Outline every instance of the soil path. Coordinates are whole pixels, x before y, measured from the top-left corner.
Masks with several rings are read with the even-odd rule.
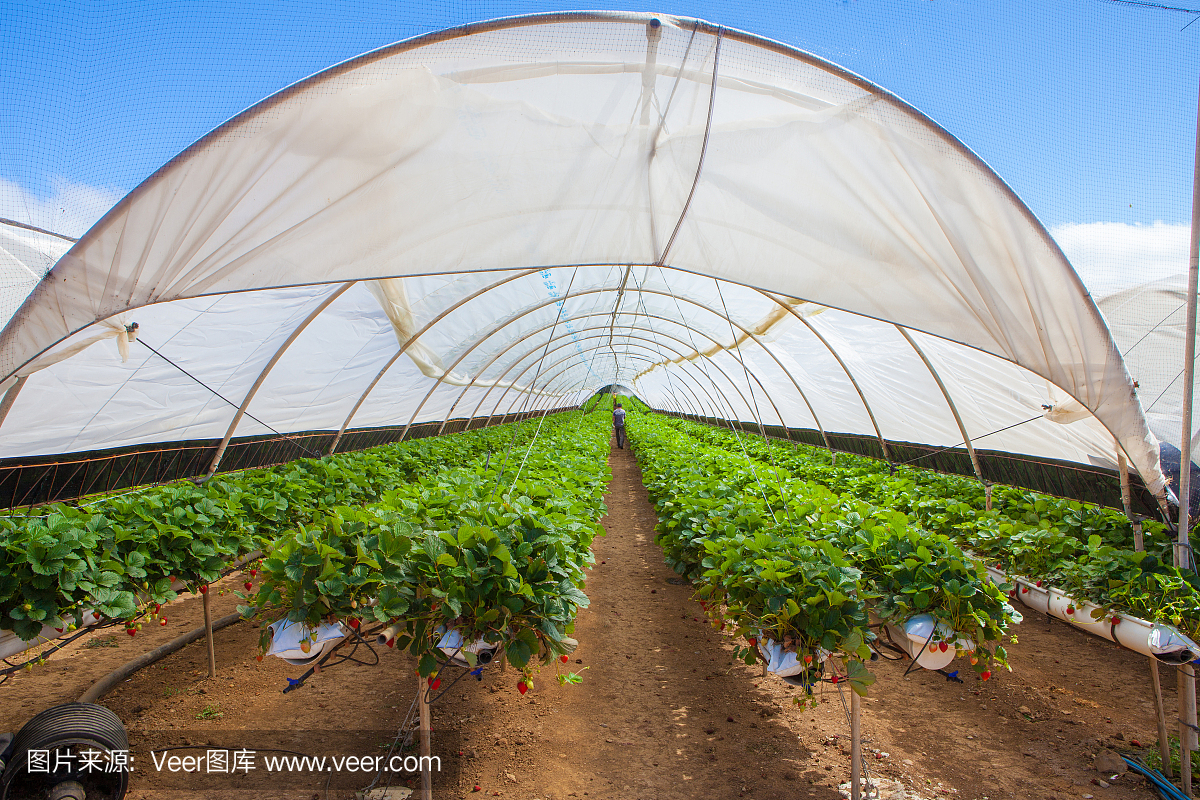
[[[581,643],[568,668],[583,674],[580,685],[558,686],[551,666],[540,672],[530,693],[518,694],[516,669],[488,668],[480,681],[457,682],[434,706],[435,749],[456,776],[439,798],[502,797],[543,800],[583,797],[618,800],[838,798],[849,775],[848,726],[839,692],[826,685],[814,710],[794,705],[795,689],[732,660],[733,641],[705,623],[688,587],[678,584],[653,541],[655,518],[630,451],[614,449],[605,536],[595,542],[596,565],[586,586],[592,605],[579,614],[575,636]],[[1010,651],[1015,670],[983,683],[967,670],[961,685],[922,670],[905,678],[902,662],[875,662],[877,681],[863,707],[870,773],[911,800],[935,798],[1155,798],[1142,780],[1126,774],[1105,788],[1090,763],[1100,747],[1130,748],[1156,740],[1146,659],[1031,613]],[[195,644],[139,673],[101,701],[123,718],[134,745],[152,739],[183,748],[231,741],[249,731],[315,735],[333,729],[372,749],[396,729],[416,690],[411,658],[382,648],[377,666],[345,664],[315,675],[299,690],[284,695],[280,689],[303,671],[272,658],[255,662],[259,628],[240,623],[217,633],[218,677],[207,679],[203,643]],[[0,687],[0,730],[14,730],[38,710],[76,697],[108,669],[197,624],[200,606],[196,597],[170,607],[170,626],[135,637],[106,633],[120,648],[88,648],[84,639],[30,674],[21,673]],[[143,770],[133,775],[130,799],[243,796],[227,790],[205,790]],[[354,797],[353,789],[291,782],[244,796],[317,799]],[[1168,715],[1174,716],[1174,672],[1164,668]],[[218,615],[234,602],[229,594],[218,596]],[[233,575],[221,585],[236,586],[243,578]]]

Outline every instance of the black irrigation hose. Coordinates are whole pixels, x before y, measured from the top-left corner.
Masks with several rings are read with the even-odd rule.
[[[288,679],[288,684],[281,692],[285,694],[299,688],[320,669],[326,668],[326,662],[342,647],[353,640],[354,646],[350,653],[329,664],[330,667],[349,661],[373,667],[379,663],[379,658],[378,654],[362,634],[356,629],[352,629],[353,639],[349,636],[345,637],[325,654],[311,667],[297,679]],[[362,661],[353,657],[360,644],[365,645],[374,657],[374,662]],[[364,633],[375,634],[386,628],[382,624]]]

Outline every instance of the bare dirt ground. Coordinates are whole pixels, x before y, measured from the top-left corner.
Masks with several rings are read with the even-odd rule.
[[[827,685],[815,710],[794,706],[795,689],[732,660],[733,641],[705,623],[688,587],[676,583],[653,540],[655,519],[630,451],[613,450],[614,476],[588,591],[592,603],[579,617],[575,636],[581,643],[569,667],[582,673],[583,683],[559,687],[549,666],[524,697],[517,692],[518,672],[490,666],[479,683],[471,677],[454,684],[433,706],[434,749],[451,775],[438,797],[671,799],[676,798],[836,798],[849,776],[849,726],[840,693]],[[964,684],[922,670],[903,678],[905,663],[880,661],[872,667],[878,678],[862,708],[870,776],[902,785],[911,798],[1149,798],[1157,796],[1132,772],[1103,787],[1109,777],[1092,770],[1092,757],[1101,747],[1144,751],[1157,737],[1146,659],[1030,613],[1009,653],[1014,668],[982,683],[966,668]],[[228,743],[283,749],[290,734],[298,751],[321,735],[379,753],[408,710],[416,688],[412,659],[382,647],[377,667],[347,663],[325,670],[288,695],[281,688],[303,671],[272,658],[255,662],[259,628],[245,622],[216,633],[218,676],[210,680],[202,641],[139,673],[101,701],[125,721],[133,748],[170,745],[181,755]],[[94,681],[121,663],[200,624],[199,597],[169,607],[170,625],[129,638],[120,630],[88,638],[111,638],[118,647],[90,647],[82,640],[31,673],[20,673],[0,687],[0,730],[14,730],[40,709],[76,698]],[[138,761],[129,798],[250,796],[249,777],[207,787],[198,778],[166,775]],[[253,797],[350,798],[375,775],[362,772],[332,781],[283,779],[254,784]],[[1163,667],[1168,716],[1174,718],[1174,671]],[[237,601],[228,594],[215,597],[215,615],[227,614]],[[241,584],[242,576],[230,576],[220,588]]]

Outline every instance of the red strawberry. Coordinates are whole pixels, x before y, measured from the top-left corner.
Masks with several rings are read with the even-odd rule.
[[[482,791],[480,786],[477,784],[473,786],[472,792],[478,792]]]
[[[992,676],[990,671],[985,670],[981,674],[981,680],[986,681]]]
[[[252,589],[252,582],[248,581],[247,580],[244,584],[245,589],[248,591]]]
[[[833,674],[832,678],[832,682],[833,684],[837,684],[839,680],[839,676]]]
[[[1028,587],[1024,586],[1021,588],[1021,592],[1024,593],[1028,593],[1029,590]]]
[[[251,577],[252,578],[256,577],[258,569],[250,569],[249,573]]]
[[[429,685],[430,691],[436,691],[440,685],[440,679],[434,678],[429,681]]]
[[[358,618],[352,618],[347,622],[352,629],[357,630],[360,624]]]
[[[1121,618],[1119,616],[1115,615],[1111,618],[1111,623],[1114,625],[1118,624],[1121,622]]]
[[[155,612],[156,614],[160,613],[161,609],[161,604],[156,604],[155,608]]]
[[[137,632],[136,628],[130,627],[126,629],[127,634],[131,637],[135,636]]]
[[[1132,739],[1130,743],[1132,746],[1137,747],[1142,747],[1141,742],[1135,739]]]
[[[940,652],[945,652],[948,650],[948,646],[947,642],[943,641],[938,644]]]
[[[165,616],[160,619],[160,626],[165,626],[169,623],[168,622],[167,618]]]
[[[199,586],[199,592],[202,594],[207,594],[208,590],[208,585],[206,584],[204,585]]]
[[[569,656],[565,655],[561,655],[559,660],[563,663],[568,663],[569,660]]]
[[[747,639],[749,646],[754,647],[757,645],[757,641],[756,637],[750,637]]]
[[[259,662],[263,662],[263,653],[262,655],[261,653],[256,656],[256,660]]]
[[[1036,586],[1040,588],[1043,584],[1043,581],[1040,580],[1036,582]]]
[[[812,654],[804,654],[803,660],[805,664],[811,664],[813,660]]]
[[[518,690],[522,696],[526,693],[528,687],[524,681],[520,681],[517,685]]]
[[[1067,615],[1068,614],[1074,614],[1075,608],[1073,605],[1069,605],[1066,610]]]

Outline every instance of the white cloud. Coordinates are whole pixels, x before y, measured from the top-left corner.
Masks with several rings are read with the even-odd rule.
[[[1134,225],[1123,223],[1099,222],[1061,225],[1051,229],[1051,233],[1093,295],[1098,298],[1131,286],[1139,285],[1187,272],[1190,226],[1156,222],[1151,225]]]
[[[76,183],[62,177],[55,177],[51,182],[51,193],[45,197],[40,197],[16,183],[0,178],[0,217],[34,226],[66,236],[79,237],[120,200],[125,193],[112,188]]]

